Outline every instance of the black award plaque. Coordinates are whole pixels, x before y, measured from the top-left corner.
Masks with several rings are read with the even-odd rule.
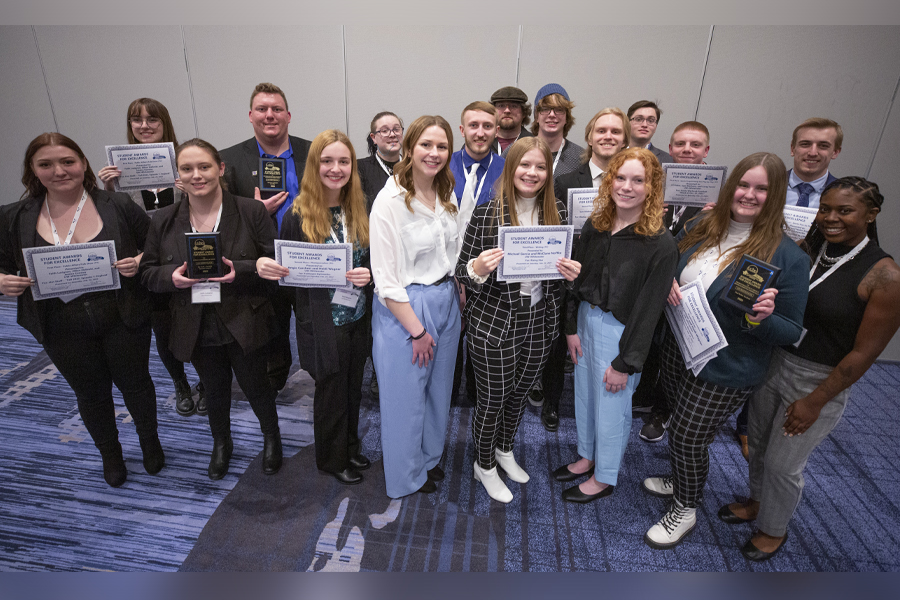
[[[781,269],[768,263],[745,254],[738,262],[733,276],[721,295],[721,301],[736,307],[747,313],[754,313],[753,306],[765,289],[773,286]]]
[[[269,158],[261,157],[259,165],[259,189],[264,198],[286,190],[286,160],[282,158]]]
[[[191,279],[206,279],[224,276],[224,270],[221,255],[220,236],[218,232],[208,232],[206,233],[186,233],[187,253],[187,268],[185,276]]]

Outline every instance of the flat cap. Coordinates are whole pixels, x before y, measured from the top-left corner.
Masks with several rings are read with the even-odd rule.
[[[512,86],[507,86],[499,89],[492,94],[490,101],[493,104],[503,101],[511,101],[526,104],[528,101],[528,96],[519,88]]]

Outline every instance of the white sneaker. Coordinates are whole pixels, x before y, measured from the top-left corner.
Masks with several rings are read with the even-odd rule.
[[[530,477],[516,462],[512,452],[501,452],[499,448],[495,448],[495,454],[499,467],[504,470],[512,481],[523,484],[529,481]]]
[[[496,467],[486,471],[482,469],[477,462],[474,465],[474,479],[482,483],[489,496],[493,499],[503,503],[509,503],[514,497],[500,477]]]
[[[674,488],[673,477],[668,476],[666,477],[652,477],[646,478],[643,482],[643,487],[646,492],[657,497],[672,497],[674,493]]]
[[[668,549],[677,546],[687,534],[691,532],[696,524],[696,508],[685,508],[676,499],[671,505],[667,513],[652,527],[645,533],[644,540],[647,545],[655,549]]]

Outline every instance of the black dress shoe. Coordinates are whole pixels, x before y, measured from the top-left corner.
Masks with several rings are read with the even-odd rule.
[[[182,376],[182,378],[177,380],[173,380],[177,397],[175,405],[177,414],[187,417],[193,415],[195,411],[195,403],[192,396],[192,391],[186,377]]]
[[[214,438],[214,444],[208,469],[208,475],[211,480],[220,480],[227,474],[233,450],[233,442],[230,435],[226,438]]]
[[[584,494],[577,485],[562,491],[562,498],[566,501],[578,503],[587,503],[610,495],[614,492],[615,486],[609,485],[598,493],[594,494]]]
[[[433,480],[428,479],[417,492],[425,494],[429,494],[433,493],[437,491],[437,487]]]
[[[158,437],[155,433],[152,437],[140,438],[139,441],[143,456],[143,462],[145,470],[148,474],[154,475],[160,472],[165,465],[165,456]]]
[[[548,403],[545,402],[544,407],[541,413],[541,421],[545,429],[549,432],[554,432],[558,430],[559,424],[559,419],[557,411],[552,408],[548,408]]]
[[[365,470],[371,467],[371,462],[368,458],[361,454],[357,455],[349,459],[349,463],[351,467],[357,470]]]
[[[752,521],[755,519],[744,519],[735,514],[729,507],[727,504],[722,506],[718,512],[718,518],[722,521],[729,524],[739,524]]]
[[[282,445],[280,436],[280,432],[272,434],[264,434],[264,446],[262,466],[265,474],[270,475],[277,473],[282,465],[283,460]]]
[[[778,553],[785,544],[787,537],[787,532],[784,538],[778,547],[773,551],[769,552],[765,552],[757,548],[752,542],[752,538],[741,548],[741,552],[745,558],[752,561],[759,562],[768,560]]]
[[[569,470],[567,465],[563,465],[563,466],[553,471],[552,476],[556,481],[563,482],[569,482],[582,477],[590,477],[594,472],[594,468],[593,466],[583,473],[575,473]]]
[[[205,394],[205,389],[202,385],[202,382],[199,382],[197,386],[198,392],[198,399],[196,403],[196,411],[197,415],[202,416],[208,416],[207,400]]]
[[[345,485],[355,485],[361,483],[363,480],[363,476],[351,467],[349,467],[340,472],[333,473],[333,476],[341,483]]]
[[[440,482],[445,478],[445,474],[438,464],[435,467],[427,471],[428,479],[433,482]]]

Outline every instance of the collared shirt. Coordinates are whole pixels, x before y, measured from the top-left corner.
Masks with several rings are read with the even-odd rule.
[[[296,171],[296,166],[293,159],[293,150],[289,143],[289,148],[281,154],[276,156],[265,153],[257,140],[258,147],[261,158],[281,158],[285,159],[286,176],[285,180],[288,197],[279,207],[275,215],[277,223],[277,230],[280,231],[283,218],[287,211],[291,209],[294,198],[299,194],[299,180]]]
[[[397,184],[396,179],[391,177],[375,199],[370,217],[370,242],[371,262],[376,294],[384,306],[386,299],[402,302],[410,302],[406,289],[411,284],[433,284],[445,276],[452,276],[461,246],[462,234],[475,205],[464,206],[454,215],[446,211],[440,201],[436,201],[435,211],[430,211],[419,199],[413,199],[410,212],[404,201],[406,190]],[[451,194],[452,201],[456,202],[456,194]]]
[[[599,167],[590,159],[588,162],[593,184],[595,188],[599,188],[600,182],[605,172]]]
[[[829,175],[828,171],[821,177],[811,182],[805,182],[798,177],[793,169],[791,169],[788,184],[788,188],[786,194],[786,206],[796,206],[799,199],[799,190],[796,188],[802,183],[809,183],[815,190],[809,194],[809,208],[818,208],[821,194],[826,184]]]
[[[464,147],[451,155],[449,167],[454,176],[455,182],[454,191],[458,202],[462,201],[467,176],[472,165],[477,164],[475,191],[481,188],[477,197],[474,204],[478,205],[488,202],[494,195],[494,185],[502,173],[505,162],[503,157],[494,153],[490,153],[480,161],[476,161],[468,155]]]

